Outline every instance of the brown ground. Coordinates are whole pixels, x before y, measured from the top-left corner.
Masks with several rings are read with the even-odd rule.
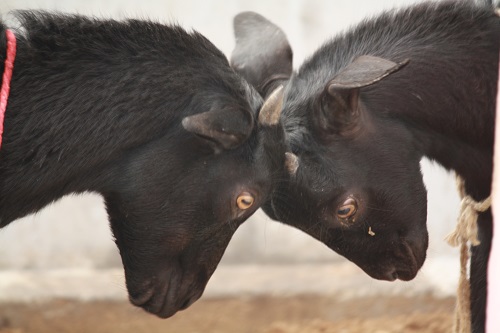
[[[86,303],[64,300],[35,304],[0,304],[0,333],[132,333],[268,333],[438,333],[451,332],[454,298],[436,299],[429,296],[420,296],[411,298],[395,297],[378,297],[344,301],[337,301],[333,298],[325,298],[313,296],[281,298],[266,297],[242,299],[201,299],[190,308],[166,320],[159,319],[142,311],[125,302],[113,302],[107,301]]]

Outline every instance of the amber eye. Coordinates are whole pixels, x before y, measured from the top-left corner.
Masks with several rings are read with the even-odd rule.
[[[254,202],[254,198],[251,194],[247,192],[244,192],[240,194],[237,199],[237,204],[238,208],[242,210],[246,210],[248,209],[252,206]]]
[[[343,204],[337,211],[337,216],[341,219],[345,219],[350,218],[355,215],[355,214],[357,210],[357,204],[356,200],[352,198],[348,198]]]

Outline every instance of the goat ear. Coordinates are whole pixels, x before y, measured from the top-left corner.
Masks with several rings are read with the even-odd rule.
[[[182,126],[188,131],[196,135],[206,143],[210,145],[216,153],[226,150],[233,149],[239,146],[249,138],[254,126],[254,118],[250,111],[242,110],[236,110],[230,107],[222,108],[215,107],[206,112],[186,117],[182,121]]]
[[[357,58],[343,70],[334,77],[328,84],[327,88],[329,93],[338,89],[352,89],[359,88],[371,85],[398,71],[409,63],[409,58],[400,63],[396,63],[385,59],[373,56],[364,55]]]
[[[250,84],[254,86],[262,97],[266,98],[268,94],[285,81],[288,80],[292,73],[292,65],[293,53],[286,36],[282,30],[274,24],[259,14],[252,12],[244,12],[237,15],[234,19],[234,29],[236,44],[231,56],[231,65],[233,69],[246,79]]]
[[[317,126],[322,132],[330,134],[340,134],[356,126],[359,114],[358,106],[359,102],[359,89],[374,84],[388,76],[398,71],[408,64],[409,60],[397,63],[377,57],[364,55],[357,58],[330,81],[325,88],[321,102],[321,112],[315,116],[315,122]]]

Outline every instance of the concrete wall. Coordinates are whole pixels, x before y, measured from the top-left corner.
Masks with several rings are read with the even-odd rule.
[[[113,0],[0,0],[0,11],[4,18],[8,18],[7,12],[14,9],[33,9],[38,8],[116,18],[133,17],[158,19],[164,22],[176,22],[188,29],[197,29],[228,55],[234,46],[232,26],[232,18],[241,11],[248,10],[256,11],[271,19],[285,30],[294,49],[296,67],[324,41],[335,33],[352,25],[367,16],[395,6],[401,6],[416,0],[334,0],[247,0],[228,1],[220,0],[163,0],[159,1]],[[121,263],[110,232],[101,199],[97,196],[88,195],[67,197],[37,214],[21,219],[0,231],[0,270],[17,269],[54,269],[78,267],[99,268],[120,267]],[[300,232],[269,220],[260,211],[237,231],[223,259],[223,264],[246,263],[291,263],[338,262],[344,260],[318,242]],[[456,250],[449,248],[442,239],[454,227],[458,206],[458,200],[453,179],[440,168],[423,160],[424,179],[429,191],[429,203],[428,224],[431,232],[429,256],[431,261],[449,255],[455,256]]]

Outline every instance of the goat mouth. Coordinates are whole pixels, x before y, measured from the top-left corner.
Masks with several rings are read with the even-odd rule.
[[[404,268],[402,269],[398,268],[395,266],[390,266],[384,270],[379,269],[375,271],[370,270],[370,271],[364,270],[368,275],[373,278],[379,280],[392,282],[398,280],[405,281],[409,281],[413,279],[416,275],[418,271],[416,270]]]
[[[415,278],[417,274],[418,270],[412,270],[414,271],[406,270],[399,270],[401,271],[397,271],[397,279],[398,279],[402,281],[409,281]]]
[[[184,285],[186,281],[180,281],[179,277],[172,276],[158,283],[154,283],[149,282],[144,284],[143,289],[139,292],[131,293],[129,290],[129,300],[134,305],[143,308],[144,310],[161,318],[168,318],[180,311],[186,309],[201,297],[204,290],[190,284]]]
[[[169,295],[154,294],[153,292],[148,292],[144,294],[141,300],[142,304],[139,303],[137,298],[134,299],[130,298],[131,303],[137,306],[142,308],[146,311],[159,317],[164,319],[168,318],[172,316],[178,312],[186,309],[199,299],[202,293],[201,292],[197,292],[192,295],[188,295],[182,298],[176,299],[174,303],[169,302]],[[145,302],[144,300],[150,295],[152,295]]]

